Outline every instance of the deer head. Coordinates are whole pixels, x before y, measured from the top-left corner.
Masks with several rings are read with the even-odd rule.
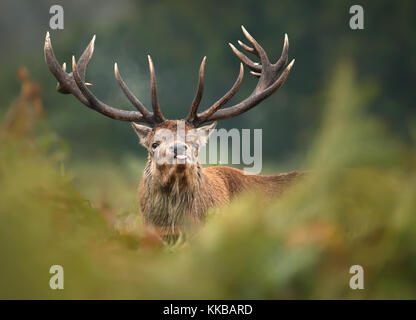
[[[65,62],[61,67],[54,55],[49,34],[46,34],[44,50],[46,64],[58,81],[57,91],[64,94],[71,94],[86,106],[112,119],[131,122],[134,130],[138,134],[141,144],[148,149],[150,166],[153,173],[164,170],[173,166],[182,169],[199,167],[198,151],[207,142],[210,131],[215,127],[215,121],[235,117],[249,110],[278,90],[286,80],[294,63],[294,59],[286,66],[288,59],[288,38],[285,34],[283,49],[280,57],[276,63],[271,63],[265,51],[242,25],[243,33],[252,46],[247,45],[240,41],[237,42],[245,51],[258,57],[261,63],[255,63],[230,43],[230,47],[241,61],[239,74],[233,86],[224,96],[202,112],[197,111],[202,98],[204,83],[204,73],[206,61],[206,57],[203,58],[199,71],[199,79],[197,91],[189,112],[185,119],[175,121],[165,119],[161,111],[158,100],[154,67],[151,57],[148,57],[150,76],[151,101],[153,112],[149,111],[129,89],[120,75],[117,64],[114,65],[115,78],[128,99],[137,111],[121,110],[110,106],[99,100],[89,89],[90,83],[85,82],[86,68],[93,54],[95,35],[77,62],[72,56],[72,72],[67,74]],[[249,68],[252,75],[258,78],[258,82],[254,90],[247,98],[236,104],[226,108],[222,108],[238,91],[242,83],[244,72],[243,63]],[[210,125],[203,126],[201,125],[208,122],[214,122]]]

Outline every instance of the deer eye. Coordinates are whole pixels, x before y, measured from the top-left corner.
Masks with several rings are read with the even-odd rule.
[[[152,144],[152,148],[155,149],[159,146],[160,143],[156,142]]]

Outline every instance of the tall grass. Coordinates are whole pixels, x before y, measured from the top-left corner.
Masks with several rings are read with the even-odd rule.
[[[35,140],[2,140],[0,158],[0,298],[226,298],[262,298],[266,299],[291,298],[416,298],[416,292],[416,174],[414,145],[405,145],[390,138],[387,129],[365,110],[373,88],[357,84],[353,65],[341,60],[330,83],[320,131],[304,164],[311,169],[306,179],[292,188],[283,198],[268,201],[255,194],[241,195],[230,205],[209,216],[206,224],[196,235],[172,247],[164,245],[152,234],[144,231],[134,205],[121,215],[112,207],[95,206],[77,191],[71,178],[45,150],[40,151]],[[49,285],[49,267],[56,264],[63,265],[66,284],[64,290],[50,290]],[[349,286],[349,267],[357,264],[364,268],[365,290],[352,290]],[[116,184],[108,186],[106,197],[117,198],[124,189]],[[128,191],[136,196],[135,189]]]

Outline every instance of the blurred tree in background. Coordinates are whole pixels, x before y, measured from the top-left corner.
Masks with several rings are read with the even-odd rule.
[[[133,91],[149,106],[149,90],[146,54],[151,54],[155,62],[161,106],[168,117],[179,118],[186,115],[196,88],[198,67],[203,56],[207,55],[206,88],[201,107],[207,106],[227,91],[238,73],[238,61],[226,44],[242,38],[240,25],[244,24],[269,53],[271,60],[280,56],[284,33],[288,33],[290,42],[289,57],[297,59],[294,68],[283,88],[259,107],[237,118],[221,122],[219,127],[263,128],[263,157],[266,162],[283,170],[299,168],[301,158],[305,155],[320,124],[323,103],[326,94],[324,86],[340,58],[349,58],[357,67],[356,84],[368,91],[368,109],[386,124],[390,135],[409,142],[408,127],[415,121],[414,90],[416,64],[414,56],[416,41],[414,36],[416,5],[414,1],[361,1],[365,14],[365,30],[350,30],[349,25],[351,1],[211,1],[75,1],[62,3],[65,14],[65,29],[50,32],[58,60],[69,62],[72,54],[79,56],[93,34],[97,34],[96,49],[87,74],[87,81],[94,83],[93,91],[98,97],[112,105],[129,107],[129,103],[118,87],[113,75],[113,63],[118,62],[121,73]],[[132,152],[144,156],[144,150],[137,145],[137,140],[128,123],[121,123],[106,118],[84,107],[72,97],[59,95],[55,91],[55,80],[45,66],[43,55],[44,36],[49,27],[49,9],[56,1],[15,1],[5,0],[0,3],[0,38],[2,43],[0,85],[0,113],[4,114],[8,105],[18,95],[19,85],[15,78],[17,66],[24,64],[44,86],[45,107],[54,130],[70,142],[72,150],[72,159],[106,159],[118,161]],[[246,96],[257,81],[247,72],[243,86],[238,94],[231,102]]]

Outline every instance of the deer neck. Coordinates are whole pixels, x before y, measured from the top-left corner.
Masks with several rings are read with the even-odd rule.
[[[207,197],[212,192],[209,192],[210,186],[207,178],[204,174],[202,168],[199,163],[194,166],[172,166],[155,170],[154,164],[148,160],[143,176],[143,196],[141,200],[141,205],[145,221],[150,222],[155,225],[164,226],[177,226],[186,223],[198,223],[202,220],[209,205]]]

